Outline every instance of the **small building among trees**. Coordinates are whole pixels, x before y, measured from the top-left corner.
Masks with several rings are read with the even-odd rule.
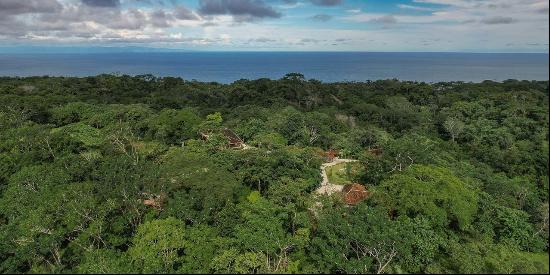
[[[228,143],[227,143],[230,148],[238,149],[242,149],[244,147],[244,143],[242,139],[235,133],[230,129],[228,128],[224,128],[218,131],[218,133],[222,135],[227,139]],[[200,135],[203,140],[207,140],[211,137],[212,133],[207,133],[201,132]]]
[[[354,184],[347,184],[343,187],[342,192],[343,199],[346,204],[351,205],[356,205],[367,198],[370,194],[367,190],[363,185],[356,183],[352,183]]]
[[[143,193],[141,194],[147,198],[143,200],[143,204],[150,207],[154,208],[158,210],[162,210],[162,208],[167,199],[167,197],[166,193],[162,192],[159,195],[147,193]]]
[[[331,162],[339,156],[339,152],[337,150],[331,149],[327,151],[326,151],[324,155],[325,159],[327,162]]]

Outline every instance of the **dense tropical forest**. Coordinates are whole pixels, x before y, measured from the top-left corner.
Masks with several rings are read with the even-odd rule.
[[[455,273],[548,273],[549,113],[548,81],[515,81],[471,83],[422,83],[391,80],[360,82],[323,83],[293,72],[280,79],[239,80],[231,84],[207,83],[170,77],[111,75],[79,78],[65,77],[0,78],[0,272],[5,273]],[[327,195],[316,192],[322,181],[320,166],[327,161],[327,151],[357,162],[328,172],[339,182],[361,184],[369,195],[354,204],[347,203],[340,192]],[[240,147],[231,146],[232,137],[243,143]]]

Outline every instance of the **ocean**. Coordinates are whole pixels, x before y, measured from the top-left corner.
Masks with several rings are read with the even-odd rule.
[[[290,72],[299,72],[309,79],[313,78],[325,82],[360,81],[386,79],[394,79],[429,82],[452,81],[479,82],[486,80],[502,81],[508,79],[533,80],[549,80],[549,71],[548,54],[461,53],[392,53],[356,52],[172,52],[135,52],[133,53],[78,53],[64,54],[58,53],[0,54],[0,76],[91,76],[106,73],[113,73],[134,75],[147,74],[181,77],[186,80],[213,81],[223,83],[230,83],[236,80],[264,78],[278,79]]]

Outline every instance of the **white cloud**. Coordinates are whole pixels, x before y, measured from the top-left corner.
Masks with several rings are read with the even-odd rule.
[[[37,6],[38,0],[0,0],[0,3],[19,12],[0,17],[0,42],[10,41],[56,43],[138,43],[171,47],[197,47],[201,49],[308,50],[416,51],[455,51],[475,49],[499,50],[514,45],[524,45],[527,50],[548,51],[548,0],[415,0],[412,5],[399,4],[396,12],[391,14],[365,12],[352,6],[341,6],[342,16],[332,15],[331,21],[313,26],[291,24],[291,20],[300,19],[294,14],[270,21],[260,20],[252,22],[241,20],[230,14],[204,15],[187,7],[176,5],[132,5],[127,1],[121,1],[121,6],[105,7],[90,7],[73,0],[48,0],[48,7]],[[286,5],[279,5],[276,9],[289,9],[298,8],[300,2],[289,1]],[[310,13],[304,19],[312,18]]]
[[[534,0],[481,0],[477,1],[463,0],[415,0],[416,4],[440,4],[439,8],[411,5],[397,5],[402,11],[391,14],[363,12],[346,16],[340,19],[347,21],[364,24],[367,29],[380,29],[402,39],[393,39],[395,43],[400,40],[403,47],[423,50],[455,50],[488,49],[504,49],[509,45],[530,45],[532,50],[548,51],[548,1]],[[377,24],[390,17],[395,24],[385,24],[383,29]],[[415,15],[406,11],[412,9],[425,12]],[[408,37],[411,33],[415,37]]]
[[[402,9],[412,10],[421,11],[434,11],[434,9],[432,8],[423,7],[419,6],[403,4],[398,4],[397,6]]]

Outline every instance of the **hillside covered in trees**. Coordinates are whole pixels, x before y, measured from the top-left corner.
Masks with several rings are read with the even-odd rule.
[[[198,82],[169,77],[104,75],[82,78],[60,77],[0,78],[0,272],[5,273],[209,273],[548,273],[549,112],[548,82],[518,81],[471,83],[419,83],[390,80],[370,82],[323,83],[291,73],[280,80],[240,80],[228,85]],[[320,169],[330,149],[344,158],[357,160],[350,180],[365,186],[369,197],[355,205],[347,205],[337,193],[331,196],[315,194],[321,180]],[[246,149],[232,148],[222,130],[229,129],[247,145]]]

